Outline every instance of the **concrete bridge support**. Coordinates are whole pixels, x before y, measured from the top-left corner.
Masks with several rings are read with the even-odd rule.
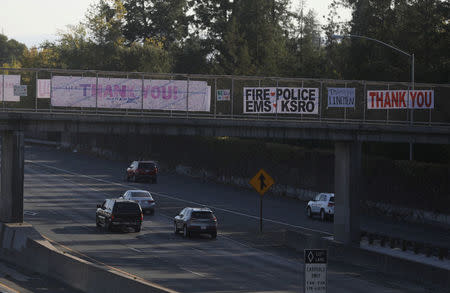
[[[359,219],[361,192],[364,188],[361,188],[362,181],[361,170],[362,155],[361,142],[335,142],[335,205],[334,228],[334,239],[345,244],[359,244],[360,238],[360,221]]]
[[[72,136],[70,132],[61,132],[61,145],[63,148],[67,148],[71,147],[72,140]]]
[[[1,174],[0,213],[0,222],[9,223],[19,223],[23,222],[23,194],[24,172],[24,133],[20,131],[5,131],[1,133]]]

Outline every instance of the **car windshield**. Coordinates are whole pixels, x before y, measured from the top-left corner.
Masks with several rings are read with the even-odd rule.
[[[114,212],[127,213],[140,213],[139,205],[133,202],[117,202],[114,207]]]
[[[147,169],[152,169],[156,167],[157,166],[153,163],[139,163],[138,168]]]
[[[132,192],[131,195],[132,198],[140,198],[144,197],[147,198],[152,199],[152,197],[150,193],[146,192]]]
[[[212,219],[214,217],[212,213],[213,212],[205,211],[194,211],[193,210],[191,218],[204,219]]]

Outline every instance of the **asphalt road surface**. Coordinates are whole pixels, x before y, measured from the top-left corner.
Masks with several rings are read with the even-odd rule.
[[[161,173],[157,184],[124,182],[124,169],[127,164],[100,159],[89,155],[60,151],[50,147],[27,146],[25,160],[25,221],[34,225],[37,230],[61,249],[91,261],[118,269],[181,292],[303,292],[303,263],[301,253],[282,247],[281,230],[286,229],[308,229],[312,233],[331,235],[334,224],[306,218],[304,210],[306,203],[292,199],[279,197],[264,197],[264,233],[259,235],[259,195],[255,192],[172,174]],[[106,232],[95,227],[95,207],[106,198],[118,197],[129,189],[146,189],[152,193],[157,203],[155,215],[145,217],[141,232],[124,231]],[[395,279],[368,269],[331,263],[328,268],[328,292],[363,292],[367,293],[394,292],[438,292],[436,288],[424,288],[423,285]],[[208,235],[187,239],[173,233],[173,217],[185,206],[207,206],[213,209],[219,221],[219,233],[217,239],[211,240]]]

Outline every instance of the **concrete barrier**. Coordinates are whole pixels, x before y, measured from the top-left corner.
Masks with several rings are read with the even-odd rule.
[[[355,246],[344,245],[333,240],[332,237],[325,237],[301,231],[297,231],[287,230],[284,238],[286,246],[301,251],[305,249],[327,249],[329,261],[339,262],[353,265],[378,272],[388,274],[388,275],[426,284],[430,284],[444,288],[450,288],[450,270],[443,268],[392,255],[384,254],[379,252],[367,250],[355,245]]]
[[[0,223],[0,244],[1,242],[0,258],[30,270],[32,270],[63,282],[74,288],[78,289],[84,292],[93,293],[105,292],[112,293],[117,293],[128,291],[135,293],[154,292],[176,293],[176,291],[171,290],[126,273],[122,273],[117,270],[92,263],[69,254],[63,253],[56,249],[50,242],[46,240],[29,224],[12,224]]]

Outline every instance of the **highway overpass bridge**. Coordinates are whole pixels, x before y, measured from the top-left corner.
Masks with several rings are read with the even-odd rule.
[[[74,89],[72,74],[78,74],[77,81],[89,78],[89,83],[83,83],[77,89],[83,103],[87,94],[91,93],[91,103],[89,107],[68,106],[60,107],[52,100],[44,102],[38,98],[38,82],[42,69],[8,69],[8,75],[12,75],[11,70],[29,74],[29,78],[21,78],[36,93],[31,92],[15,104],[5,100],[5,86],[2,97],[3,111],[0,111],[0,130],[2,138],[1,195],[0,222],[23,222],[23,212],[24,132],[60,132],[63,138],[69,134],[123,134],[148,135],[152,134],[171,135],[222,136],[249,138],[272,138],[298,140],[320,140],[335,142],[335,186],[336,200],[334,230],[335,239],[345,243],[359,242],[359,222],[358,215],[359,195],[362,191],[359,178],[361,174],[361,142],[374,142],[450,144],[450,120],[448,116],[450,106],[449,95],[450,85],[439,85],[415,84],[418,88],[435,90],[433,108],[423,110],[407,109],[383,109],[374,114],[368,110],[367,90],[384,88],[397,90],[408,89],[408,83],[386,83],[358,81],[341,81],[252,77],[183,75],[151,75],[152,80],[168,82],[178,78],[179,84],[185,85],[185,111],[145,109],[144,95],[146,80],[150,75],[142,73],[118,73],[79,71],[44,70],[50,84],[49,95],[53,97],[57,91]],[[314,115],[305,115],[305,113],[283,115],[277,109],[278,97],[273,104],[276,109],[269,113],[248,114],[244,99],[251,91],[246,90],[248,86],[261,90],[260,95],[264,92],[276,94],[278,88],[307,88],[310,95],[315,94]],[[129,75],[141,77],[141,105],[131,109],[107,109],[100,107],[99,95],[103,95],[108,86],[112,98],[113,88],[103,76],[121,76],[120,85],[127,84]],[[362,97],[352,108],[330,109],[319,96],[324,96],[327,85],[347,88],[353,85],[358,95]],[[209,111],[192,110],[190,102],[198,92],[189,91],[190,87],[205,85],[215,95],[206,97]],[[231,97],[225,107],[217,103],[218,88],[229,85]],[[126,87],[117,87],[116,96],[128,91]],[[160,98],[160,90],[151,91],[153,99]],[[66,80],[71,83],[56,88],[55,83],[60,84]],[[99,82],[105,82],[105,87],[99,92]],[[138,94],[133,94],[128,101],[135,101]],[[62,75],[58,79],[54,79],[53,73]],[[437,93],[441,95],[438,100]]]

